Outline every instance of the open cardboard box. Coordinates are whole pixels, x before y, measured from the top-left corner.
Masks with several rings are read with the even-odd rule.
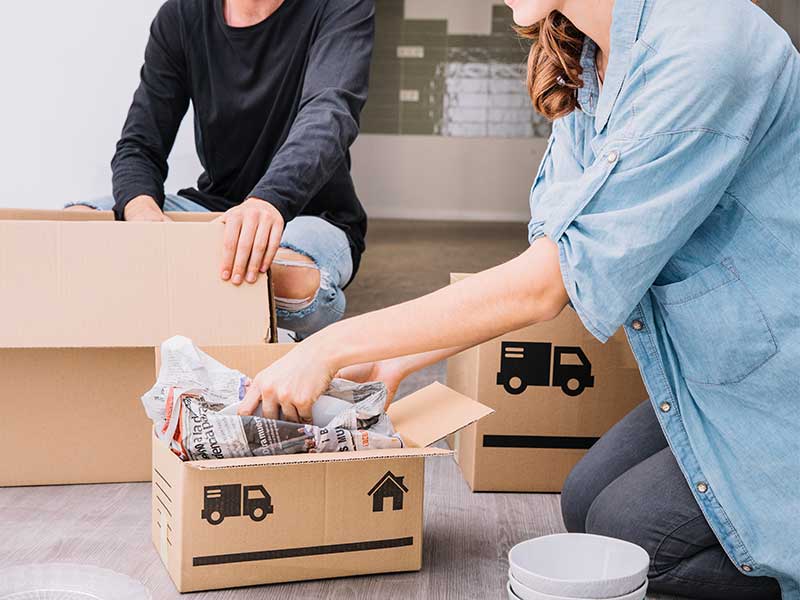
[[[20,210],[0,210],[0,377],[4,383],[0,392],[0,434],[7,452],[0,466],[0,486],[140,481],[150,480],[150,425],[139,398],[155,381],[154,348],[174,334],[187,335],[199,344],[222,345],[262,344],[275,339],[274,311],[268,277],[261,277],[258,283],[237,288],[219,279],[218,271],[223,225],[201,222],[217,215],[173,214],[178,223],[115,223],[111,213]]]
[[[440,384],[434,384],[393,403],[388,412],[406,447],[399,449],[182,462],[163,442],[153,435],[152,539],[179,592],[185,592],[291,581],[390,572],[420,570],[422,562],[422,537],[425,457],[451,456],[451,450],[429,446],[494,411]],[[251,376],[291,350],[291,345],[275,344],[267,346],[203,348],[212,357]]]

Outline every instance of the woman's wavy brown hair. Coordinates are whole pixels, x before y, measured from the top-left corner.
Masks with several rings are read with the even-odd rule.
[[[572,24],[564,15],[557,11],[553,11],[544,19],[528,27],[517,27],[516,30],[521,37],[532,40],[532,46],[528,58],[527,87],[535,109],[547,119],[553,120],[568,114],[578,107],[577,90],[583,86],[580,61],[585,35]]]
[[[519,35],[532,41],[532,45],[528,59],[527,87],[535,109],[546,118],[552,120],[569,114],[578,107],[577,90],[583,86],[582,73],[580,62],[585,35],[573,25],[571,21],[558,11],[553,11],[544,19],[530,26],[515,28]],[[752,0],[757,5],[759,0]]]

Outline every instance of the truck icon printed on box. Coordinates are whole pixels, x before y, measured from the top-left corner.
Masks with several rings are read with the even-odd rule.
[[[502,342],[500,370],[497,375],[496,384],[502,386],[509,394],[518,395],[524,392],[528,386],[547,386],[560,387],[565,394],[572,397],[580,395],[586,388],[594,387],[595,379],[591,372],[592,368],[591,363],[581,348],[576,346],[554,346],[547,342]],[[569,358],[578,363],[569,362]]]
[[[245,515],[249,516],[251,520],[258,522],[263,520],[274,511],[270,495],[262,485],[254,485],[244,486],[240,484],[212,486],[204,487],[204,505],[200,516],[212,525],[220,525],[226,517],[239,517]]]

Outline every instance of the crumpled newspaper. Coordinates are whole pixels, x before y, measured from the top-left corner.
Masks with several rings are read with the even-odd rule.
[[[251,381],[246,375],[226,367],[197,348],[187,337],[175,336],[161,345],[161,366],[155,386],[141,397],[148,415],[155,424],[156,433],[182,460],[198,460],[320,452],[355,451],[380,448],[401,448],[403,444],[384,409],[388,392],[381,382],[359,384],[339,379],[333,380],[329,389],[313,406],[313,424],[301,424],[278,419],[263,418],[259,410],[254,416],[238,416],[237,411]]]

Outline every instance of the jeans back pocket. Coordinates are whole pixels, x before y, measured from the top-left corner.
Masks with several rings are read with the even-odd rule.
[[[685,380],[703,384],[718,385],[736,383],[744,379],[778,352],[778,347],[765,315],[736,270],[732,259],[728,258],[721,262],[713,264],[682,281],[662,286],[651,286],[651,292],[661,310],[670,339],[676,351]]]

